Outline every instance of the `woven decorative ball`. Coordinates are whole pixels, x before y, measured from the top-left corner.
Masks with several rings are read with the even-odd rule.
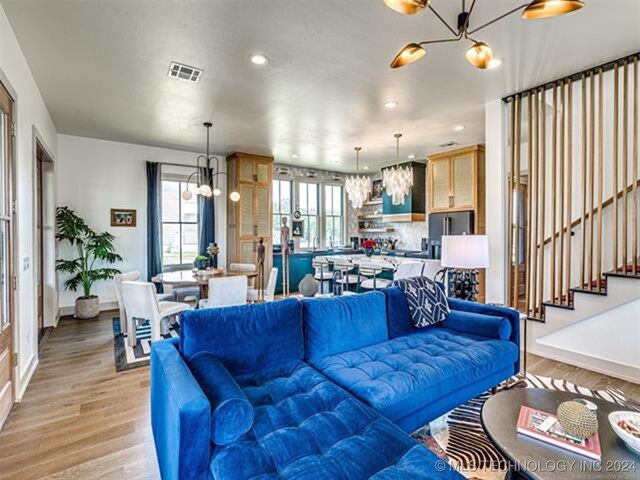
[[[557,412],[557,417],[560,424],[566,432],[580,438],[589,438],[596,434],[598,430],[598,423],[597,416],[583,404],[573,401],[568,401],[559,405]]]

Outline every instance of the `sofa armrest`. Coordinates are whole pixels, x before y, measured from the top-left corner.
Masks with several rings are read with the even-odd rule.
[[[466,301],[452,298],[447,298],[451,312],[449,319],[443,322],[443,326],[457,331],[466,332],[471,334],[511,341],[520,349],[520,313],[514,309]],[[515,373],[518,373],[520,369],[520,362],[518,358],[515,367]],[[510,328],[507,328],[503,320],[508,322]],[[446,325],[450,321],[454,326]],[[492,317],[497,320],[493,321],[488,317]]]
[[[177,341],[168,340],[151,343],[151,419],[157,458],[163,480],[209,480],[210,440],[210,404],[177,349]]]

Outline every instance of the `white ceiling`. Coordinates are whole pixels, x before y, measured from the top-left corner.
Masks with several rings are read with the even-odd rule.
[[[640,0],[586,0],[587,6],[577,13],[546,20],[524,21],[516,14],[475,35],[489,44],[505,64],[493,71],[478,71],[465,60],[463,42],[431,46],[425,58],[403,69],[391,70],[387,64],[405,43],[447,36],[447,30],[429,11],[412,17],[397,14],[376,0],[1,0],[60,133],[196,151],[203,149],[205,135],[202,121],[213,121],[212,150],[224,154],[236,151],[273,155],[280,162],[343,171],[355,170],[353,146],[362,145],[361,162],[374,168],[392,163],[395,156],[394,132],[402,132],[401,152],[404,157],[412,153],[420,157],[448,141],[466,144],[484,141],[484,102],[640,50]],[[523,2],[519,0],[478,0],[472,19],[472,28]],[[197,85],[167,77],[169,62],[177,61],[205,69],[201,80]],[[462,2],[433,0],[432,4],[453,25]],[[248,60],[252,53],[265,53],[271,61],[267,67],[257,67]],[[399,101],[399,107],[389,111],[382,106],[386,100]],[[452,131],[455,124],[467,125],[462,134]]]

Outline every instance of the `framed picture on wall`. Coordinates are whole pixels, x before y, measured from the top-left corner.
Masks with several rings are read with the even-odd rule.
[[[373,180],[372,185],[371,199],[373,200],[377,200],[382,199],[383,195],[383,188],[382,181],[383,180],[379,179],[377,180]]]
[[[134,209],[111,209],[111,227],[136,227],[137,223],[137,211]]]
[[[295,237],[300,237],[304,236],[304,220],[294,220],[292,223],[292,236]]]

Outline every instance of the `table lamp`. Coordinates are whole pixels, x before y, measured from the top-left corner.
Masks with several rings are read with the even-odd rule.
[[[476,296],[478,292],[477,286],[479,282],[477,279],[478,269],[489,267],[489,250],[488,239],[486,235],[447,235],[442,237],[442,247],[441,266],[447,269],[449,296],[465,300],[476,301]]]

